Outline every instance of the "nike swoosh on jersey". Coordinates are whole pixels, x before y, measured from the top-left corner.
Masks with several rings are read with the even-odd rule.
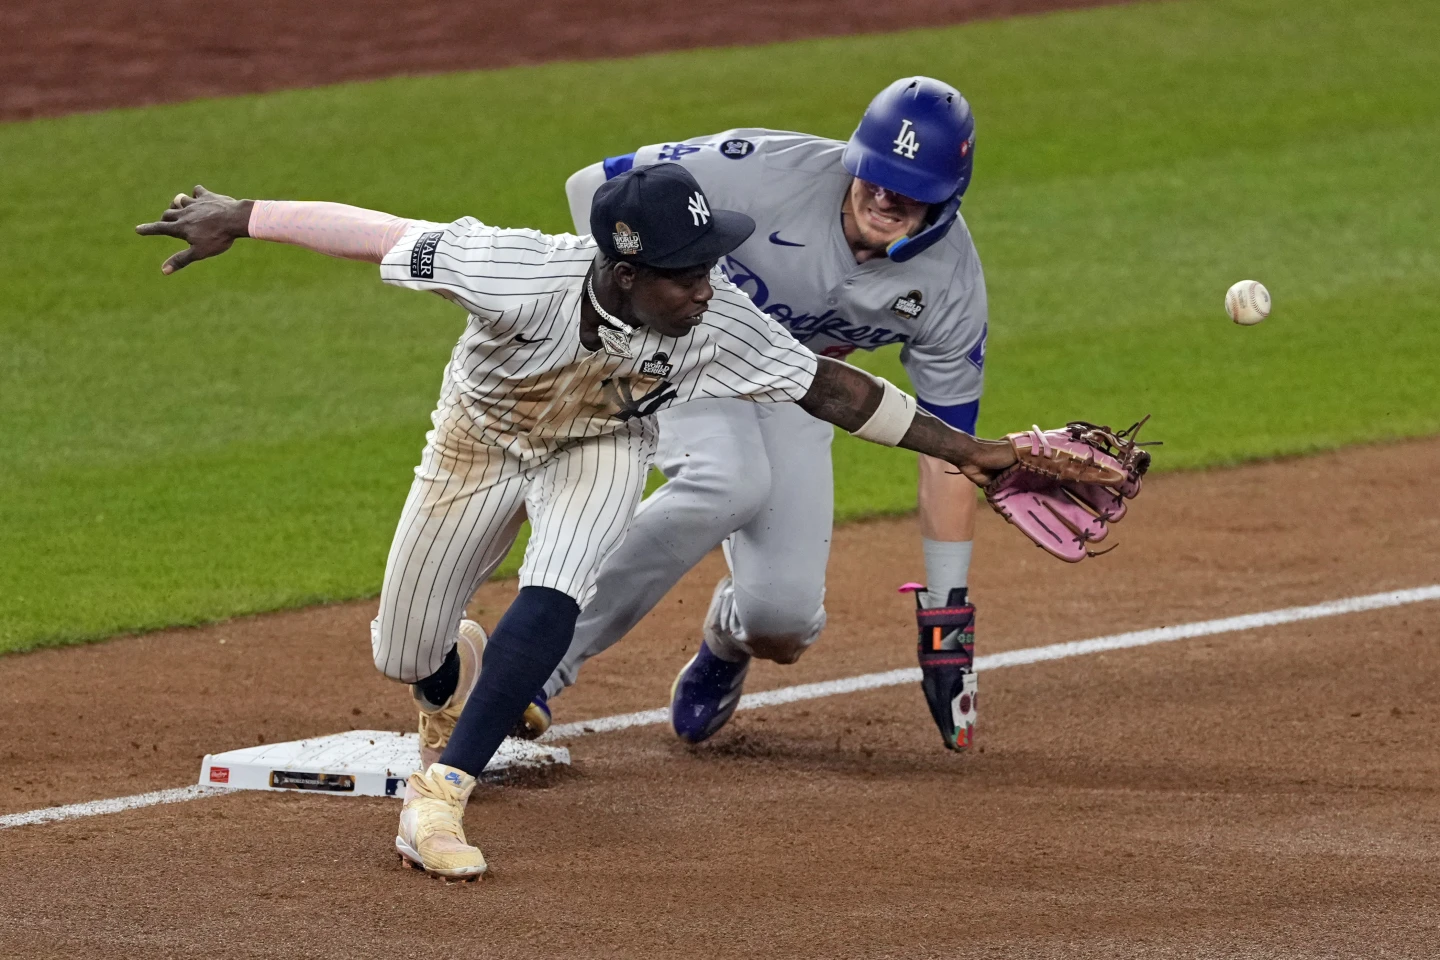
[[[806,244],[795,242],[787,241],[780,238],[777,230],[768,236],[771,243],[778,245],[794,247],[804,247]]]
[[[514,335],[513,342],[526,345],[545,342],[552,338],[546,338],[526,339],[521,335]]]

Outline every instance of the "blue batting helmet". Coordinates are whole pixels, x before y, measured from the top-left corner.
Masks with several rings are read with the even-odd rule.
[[[943,203],[965,192],[972,174],[975,125],[970,106],[956,88],[928,77],[911,77],[895,81],[871,102],[845,149],[842,162],[852,175],[925,203]]]
[[[873,99],[845,148],[842,159],[845,169],[854,176],[913,199],[941,207],[933,211],[926,229],[915,236],[896,241],[888,252],[893,260],[908,260],[944,236],[955,220],[961,200],[972,178],[976,127],[969,104],[956,88],[927,76],[898,79]]]

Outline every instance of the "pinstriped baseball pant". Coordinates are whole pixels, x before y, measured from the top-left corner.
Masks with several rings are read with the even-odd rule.
[[[436,673],[454,643],[460,619],[475,590],[493,573],[509,551],[527,514],[533,527],[520,572],[520,586],[543,586],[565,592],[583,608],[593,596],[599,566],[621,541],[642,494],[654,447],[654,429],[634,422],[615,434],[576,441],[542,459],[526,461],[473,438],[464,412],[442,406],[437,412],[388,556],[378,615],[372,623],[372,651],[377,668],[392,679],[412,683]]]

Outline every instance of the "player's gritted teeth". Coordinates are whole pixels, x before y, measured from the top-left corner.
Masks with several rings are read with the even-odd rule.
[[[849,204],[862,238],[867,243],[880,247],[911,234],[922,225],[929,205],[857,178],[852,183],[849,199]]]

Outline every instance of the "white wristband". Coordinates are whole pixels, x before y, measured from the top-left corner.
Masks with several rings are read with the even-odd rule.
[[[870,418],[852,434],[856,437],[883,445],[897,446],[908,431],[915,416],[916,402],[914,398],[883,378],[878,378],[883,388],[881,402]]]

